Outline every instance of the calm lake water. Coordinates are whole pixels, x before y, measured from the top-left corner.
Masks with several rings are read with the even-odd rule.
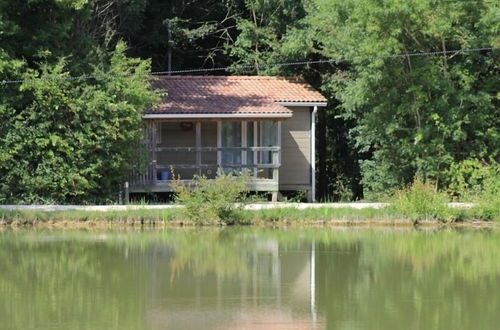
[[[0,329],[347,329],[500,329],[500,231],[491,230],[333,229],[329,228],[307,229],[212,228],[196,229],[78,231],[62,230],[0,230]]]

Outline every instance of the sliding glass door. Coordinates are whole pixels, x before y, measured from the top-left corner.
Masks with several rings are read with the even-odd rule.
[[[258,177],[268,177],[272,171],[269,168],[257,170],[256,164],[273,164],[273,151],[269,150],[254,151],[251,147],[273,147],[277,146],[277,132],[278,122],[272,121],[222,121],[220,127],[220,148],[221,146],[219,165],[225,173],[230,173],[234,171],[242,171],[242,169],[249,169],[253,176]]]
[[[261,121],[260,124],[260,143],[259,143],[261,147],[273,147],[277,145],[277,139],[276,132],[277,122],[269,121]],[[260,158],[262,164],[270,164],[273,162],[272,153],[271,151],[262,151]]]
[[[241,171],[241,168],[237,166],[242,164],[242,157],[241,149],[235,149],[242,147],[242,122],[228,121],[223,121],[221,127],[221,144],[222,148],[232,148],[230,149],[223,149],[221,153],[221,159],[222,165],[224,172],[229,173],[234,170]]]

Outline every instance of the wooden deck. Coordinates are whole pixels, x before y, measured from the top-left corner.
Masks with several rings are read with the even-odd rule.
[[[131,184],[130,187],[130,193],[146,193],[173,192],[173,180],[157,180],[155,181]],[[247,189],[250,191],[273,192],[277,192],[279,188],[279,183],[277,180],[267,179],[250,179],[247,184]],[[179,182],[185,185],[192,185],[194,180],[179,180]]]

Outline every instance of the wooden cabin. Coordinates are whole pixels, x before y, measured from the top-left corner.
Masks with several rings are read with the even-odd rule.
[[[158,192],[171,192],[172,172],[187,184],[196,175],[203,175],[214,179],[219,169],[226,172],[248,169],[251,175],[248,185],[249,190],[270,192],[276,201],[279,191],[306,191],[309,201],[315,200],[315,115],[318,108],[326,106],[326,99],[309,85],[299,80],[277,77],[253,76],[163,76],[154,80],[154,87],[165,91],[166,95],[158,106],[144,113],[147,129],[145,145],[152,160],[145,170],[136,171],[130,176],[129,187],[131,193]]]

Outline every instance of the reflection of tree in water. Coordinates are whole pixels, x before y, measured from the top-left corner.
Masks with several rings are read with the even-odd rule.
[[[316,291],[319,311],[326,316],[329,329],[342,328],[399,329],[403,323],[405,328],[432,329],[493,329],[499,320],[495,310],[500,310],[498,295],[500,291],[500,236],[498,232],[478,232],[469,230],[464,232],[450,231],[432,231],[399,233],[392,231],[369,231],[347,232],[339,235],[350,237],[317,244],[316,261]]]
[[[17,234],[4,232],[0,234],[0,313],[1,323],[8,328],[19,329],[33,328],[50,325],[56,327],[61,324],[75,328],[92,328],[106,323],[109,329],[118,329],[138,327],[143,321],[141,315],[144,315],[145,282],[137,279],[145,274],[138,260],[132,263],[124,257],[121,250],[107,248],[103,242],[91,244],[87,241],[65,237],[59,233],[42,235],[26,233]],[[115,323],[109,323],[110,315],[114,317]]]
[[[147,304],[155,295],[155,289],[169,283],[175,287],[163,292],[164,296],[183,297],[189,296],[190,290],[204,290],[210,296],[218,283],[220,294],[231,292],[236,287],[247,287],[248,296],[265,293],[269,285],[269,270],[273,271],[278,253],[277,244],[268,238],[261,239],[256,232],[245,230],[208,229],[195,229],[183,230],[173,229],[160,231],[40,231],[0,232],[0,297],[14,297],[11,301],[2,298],[0,302],[0,319],[9,321],[13,328],[28,328],[31,321],[41,324],[83,324],[90,328],[97,324],[109,324],[109,328],[141,328],[145,319]],[[225,277],[232,280],[222,283]],[[275,288],[279,282],[271,283]]]

